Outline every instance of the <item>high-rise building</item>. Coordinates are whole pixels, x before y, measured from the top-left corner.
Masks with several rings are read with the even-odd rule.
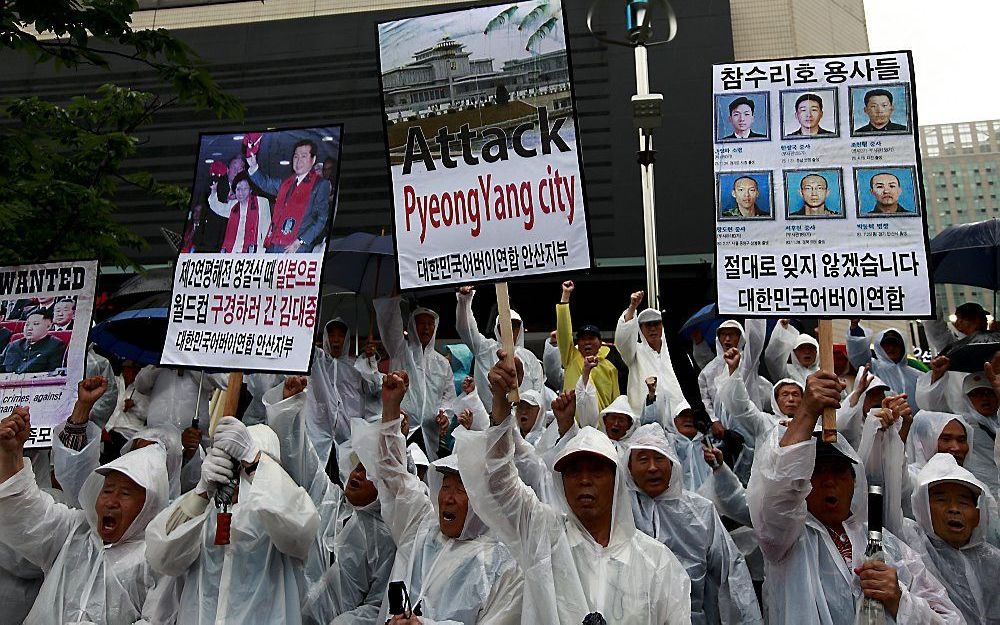
[[[925,190],[928,230],[931,237],[951,225],[981,221],[999,216],[997,197],[1000,187],[998,172],[1000,168],[1000,119],[919,127]],[[936,295],[939,308],[950,313],[956,306],[968,301],[979,302],[989,311],[993,311],[993,292],[979,288],[960,285],[937,285]]]
[[[863,0],[730,0],[735,61],[801,56],[860,53],[869,51]]]

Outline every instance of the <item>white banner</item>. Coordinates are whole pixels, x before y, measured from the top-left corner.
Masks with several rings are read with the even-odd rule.
[[[590,252],[563,11],[561,3],[535,2],[480,7],[385,23],[378,25],[383,95],[393,187],[395,236],[401,289],[494,280],[590,268]]]
[[[839,57],[823,57],[714,65],[714,122],[718,305],[720,314],[741,316],[926,317],[933,313],[921,174],[917,148],[912,63],[908,51]]]
[[[77,385],[84,376],[88,335],[92,316],[98,269],[98,261],[70,261],[0,268],[0,417],[7,416],[18,406],[29,406],[32,428],[27,447],[49,447],[52,443],[52,429],[68,418],[77,397]]]
[[[168,326],[161,364],[240,370],[255,370],[308,373],[312,350],[312,342],[318,311],[323,252],[289,254],[229,254],[185,253],[180,255],[175,271]]]

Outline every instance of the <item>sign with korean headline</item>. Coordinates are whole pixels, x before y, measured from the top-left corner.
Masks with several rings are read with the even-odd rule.
[[[713,129],[716,199],[716,269],[719,314],[745,316],[930,317],[933,303],[927,249],[925,210],[917,140],[912,61],[909,51],[837,57],[821,57],[713,65],[715,123]]]
[[[66,421],[77,398],[77,385],[84,377],[86,356],[98,271],[97,260],[58,262],[0,268],[0,418],[9,415],[16,407],[29,406],[31,421],[31,435],[26,447],[48,447],[52,446],[53,428]]]
[[[308,372],[318,311],[324,257],[328,232],[335,218],[342,131],[338,124],[326,127],[201,135],[191,206],[176,266],[161,364],[234,370]]]
[[[383,105],[393,188],[394,226],[401,289],[495,280],[589,268],[591,261],[564,13],[561,3],[541,0],[465,9],[378,24]]]

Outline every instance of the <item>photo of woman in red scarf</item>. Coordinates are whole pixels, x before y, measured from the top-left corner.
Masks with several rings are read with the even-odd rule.
[[[217,197],[217,181],[212,181],[208,201],[211,211],[228,220],[220,252],[225,253],[264,253],[263,241],[268,232],[271,222],[271,207],[267,198],[256,195],[252,190],[249,178],[245,172],[240,172],[233,180],[236,200],[229,203],[219,201]]]

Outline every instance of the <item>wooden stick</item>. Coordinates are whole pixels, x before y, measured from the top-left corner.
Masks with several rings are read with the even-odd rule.
[[[507,355],[506,364],[512,367],[515,367],[514,356],[514,352],[515,348],[512,328],[511,315],[507,282],[497,282],[495,287],[499,318],[498,320],[501,337],[502,346]],[[518,389],[514,388],[508,394],[508,400],[512,402],[519,402],[519,396]]]
[[[223,410],[218,414],[213,415],[210,425],[209,435],[213,436],[219,420],[224,416],[236,416],[243,380],[243,375],[242,371],[229,372],[227,387],[223,401]]]
[[[820,319],[818,323],[819,347],[820,368],[824,371],[835,374],[833,351],[832,321],[828,319]],[[832,408],[825,408],[822,417],[822,440],[831,443],[836,442],[837,438],[836,409]]]

